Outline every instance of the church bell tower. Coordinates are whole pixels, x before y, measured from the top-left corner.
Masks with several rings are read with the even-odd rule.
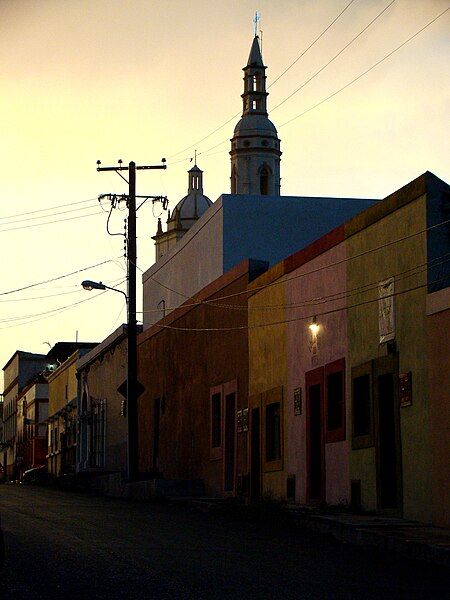
[[[231,194],[266,195],[280,196],[280,141],[275,127],[268,117],[265,67],[263,63],[258,36],[254,36],[247,65],[243,68],[244,74],[243,112],[241,120],[236,125],[231,143]]]

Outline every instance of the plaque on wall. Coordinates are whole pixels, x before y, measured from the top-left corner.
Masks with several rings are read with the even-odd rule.
[[[406,373],[399,373],[399,391],[400,407],[412,406],[412,375],[411,371]]]
[[[244,408],[242,412],[242,428],[243,432],[247,432],[249,427],[249,416],[248,418],[249,413],[249,409],[248,408]]]
[[[294,415],[301,415],[302,413],[302,388],[295,388],[294,391]]]
[[[243,411],[242,410],[238,410],[236,413],[237,433],[242,433],[243,429],[243,414],[242,416]]]
[[[394,278],[392,277],[380,282],[378,286],[378,294],[379,298],[378,302],[379,324],[379,344],[396,339],[395,338],[394,298]]]

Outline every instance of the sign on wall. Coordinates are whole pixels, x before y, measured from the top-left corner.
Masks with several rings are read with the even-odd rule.
[[[411,371],[406,373],[399,373],[399,398],[401,407],[410,406],[412,405],[412,375]]]
[[[394,278],[392,277],[380,282],[378,286],[378,294],[379,300],[378,304],[379,310],[379,344],[395,339],[394,301]]]
[[[294,391],[294,415],[301,415],[302,413],[302,388],[295,388]]]

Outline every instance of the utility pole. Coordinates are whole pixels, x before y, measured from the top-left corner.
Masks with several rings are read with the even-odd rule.
[[[137,378],[137,330],[136,307],[136,272],[137,256],[136,233],[136,170],[166,169],[166,165],[144,165],[136,166],[135,162],[131,161],[128,166],[122,166],[122,161],[119,161],[119,166],[105,167],[100,166],[101,162],[97,160],[97,171],[115,171],[126,181],[119,171],[128,171],[129,177],[128,183],[129,191],[127,200],[128,210],[127,261],[128,285],[127,350],[127,389],[126,393],[127,411],[127,469],[128,481],[134,481],[138,479],[138,421],[137,400],[143,389]],[[164,164],[166,159],[161,159]]]

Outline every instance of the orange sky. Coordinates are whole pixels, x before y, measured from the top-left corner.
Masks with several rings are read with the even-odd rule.
[[[253,33],[252,19],[256,8],[260,11],[264,58],[269,84],[292,63],[347,5],[350,0],[262,0],[256,5],[250,1],[178,0],[0,0],[0,158],[2,166],[0,228],[4,250],[0,292],[5,292],[122,255],[122,239],[105,234],[106,213],[75,219],[100,210],[95,199],[101,192],[126,192],[126,186],[116,174],[97,174],[95,160],[111,165],[119,158],[153,164],[165,156],[168,160],[168,171],[138,174],[138,193],[167,194],[172,208],[186,192],[188,163],[194,149],[178,152],[194,143],[200,152],[198,164],[204,171],[204,191],[212,200],[229,191],[229,141],[237,118],[201,143],[196,143],[241,110],[242,69],[247,59]],[[269,91],[269,112],[282,140],[282,193],[288,195],[313,195],[383,197],[427,170],[449,181],[448,70],[450,11],[376,69],[332,99],[283,127],[284,123],[342,87],[442,12],[449,5],[447,0],[396,0],[382,16],[326,69],[278,109],[270,111],[326,63],[389,4],[390,0],[355,0],[334,26]],[[121,260],[16,294],[0,295],[1,367],[17,348],[37,352],[47,352],[46,342],[74,339],[78,329],[80,340],[100,341],[126,319],[121,294],[107,293],[97,298],[78,288],[83,277],[117,282],[125,277]],[[139,211],[138,265],[145,270],[153,261],[153,241],[157,221],[149,205]],[[110,227],[121,231],[124,213],[115,212]],[[89,200],[93,201],[11,218],[9,216]],[[84,304],[61,312],[42,314],[83,300]],[[60,223],[45,225],[41,222],[65,218]],[[73,207],[82,210],[56,215]]]

